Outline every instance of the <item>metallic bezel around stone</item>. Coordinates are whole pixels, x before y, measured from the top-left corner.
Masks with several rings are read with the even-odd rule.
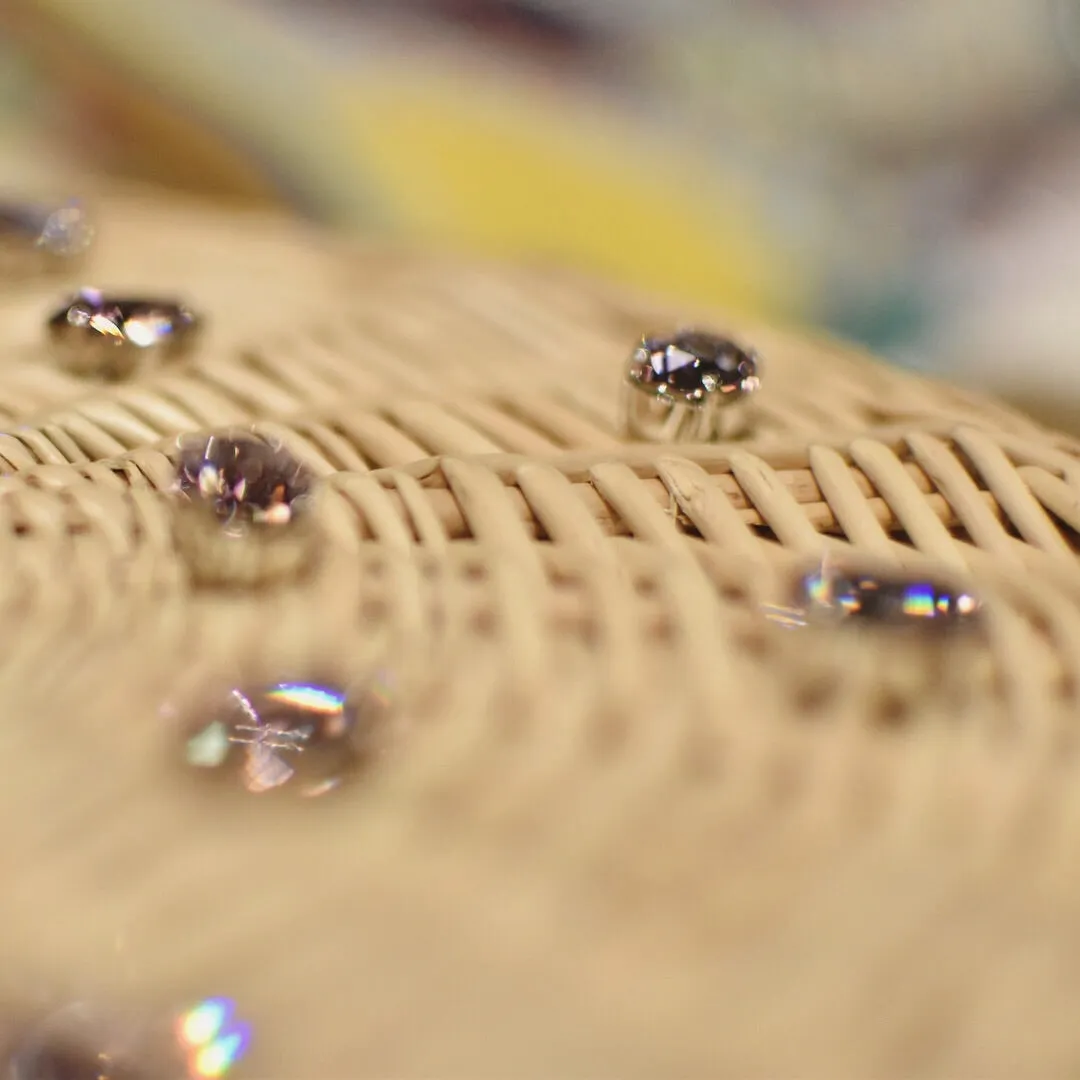
[[[686,330],[667,336],[646,336],[640,341],[625,366],[620,426],[628,437],[651,442],[714,441],[739,437],[748,430],[745,402],[761,388],[758,356],[723,336],[699,330]]]
[[[173,299],[112,297],[94,289],[84,289],[55,312],[47,322],[48,335],[56,361],[66,370],[75,375],[117,381],[130,378],[137,373],[180,360],[189,355],[201,327],[201,320],[185,304]]]

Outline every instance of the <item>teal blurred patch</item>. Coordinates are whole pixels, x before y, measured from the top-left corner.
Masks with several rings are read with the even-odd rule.
[[[863,344],[870,350],[904,367],[921,370],[931,370],[933,366],[921,354],[920,348],[933,321],[933,303],[918,282],[909,279],[857,296],[849,295],[829,306],[824,316],[824,325],[839,336]]]

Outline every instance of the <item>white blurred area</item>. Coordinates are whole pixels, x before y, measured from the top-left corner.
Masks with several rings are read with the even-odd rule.
[[[1044,415],[1049,421],[1080,428],[1080,224],[1080,125],[1061,132],[999,198],[997,205],[976,225],[960,233],[941,262],[938,282],[941,317],[927,344],[947,370],[975,384],[983,384]]]
[[[724,5],[727,23],[685,45],[689,61],[671,66],[697,79],[692,98],[717,129],[738,130],[767,148],[776,172],[797,161],[807,163],[801,179],[818,230],[807,229],[806,243],[818,245],[816,262],[833,280],[822,317],[897,359],[998,392],[1065,426],[1080,427],[1080,167],[1080,2],[1073,0],[827,0],[811,3],[758,1]],[[890,289],[907,313],[889,307]]]

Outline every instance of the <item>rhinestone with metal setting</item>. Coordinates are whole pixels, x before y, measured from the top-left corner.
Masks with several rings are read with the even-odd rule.
[[[252,530],[268,530],[289,525],[307,512],[315,481],[311,472],[282,445],[272,443],[253,433],[234,432],[180,440],[177,491],[196,508],[214,519],[226,535],[241,535]]]
[[[744,403],[761,386],[757,356],[725,337],[698,330],[686,330],[670,336],[644,337],[626,364],[621,419],[623,430],[630,437],[654,442],[703,441],[736,438],[748,429]]]
[[[981,614],[982,603],[967,590],[921,575],[887,574],[845,570],[833,567],[822,567],[798,579],[793,600],[794,610],[803,612],[807,621],[845,622],[854,621],[898,627],[951,628],[973,624]]]
[[[128,378],[140,368],[159,363],[173,362],[187,355],[195,341],[201,321],[187,306],[174,300],[112,298],[95,289],[85,289],[52,315],[48,323],[49,336],[57,359],[68,371],[83,376],[94,376],[113,381]]]
[[[371,748],[371,729],[344,690],[329,682],[282,682],[251,688],[235,688],[218,699],[200,705],[183,721],[184,757],[190,767],[238,780],[243,788],[254,794],[283,791],[309,798],[332,792],[359,769]]]
[[[633,383],[649,392],[690,404],[702,405],[714,395],[732,398],[748,395],[756,391],[760,384],[756,357],[726,338],[700,331],[685,331],[670,337],[646,337],[636,351],[628,369],[628,377]]]
[[[283,445],[249,431],[227,431],[215,434],[180,438],[175,491],[177,501],[174,536],[181,554],[186,558],[194,581],[200,584],[247,587],[277,579],[297,577],[312,568],[317,561],[320,535],[315,512],[317,482],[314,474]]]

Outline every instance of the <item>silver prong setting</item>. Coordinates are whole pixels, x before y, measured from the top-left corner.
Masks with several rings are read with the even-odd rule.
[[[201,320],[185,303],[172,298],[126,298],[110,296],[95,289],[85,289],[72,297],[48,319],[47,332],[55,359],[64,370],[80,377],[116,381],[129,379],[146,370],[181,360],[189,355],[201,329]]]
[[[752,428],[749,400],[760,388],[759,362],[756,354],[719,335],[690,329],[667,337],[643,337],[626,364],[620,401],[620,425],[624,435],[632,440],[650,442],[713,442],[743,438]]]

